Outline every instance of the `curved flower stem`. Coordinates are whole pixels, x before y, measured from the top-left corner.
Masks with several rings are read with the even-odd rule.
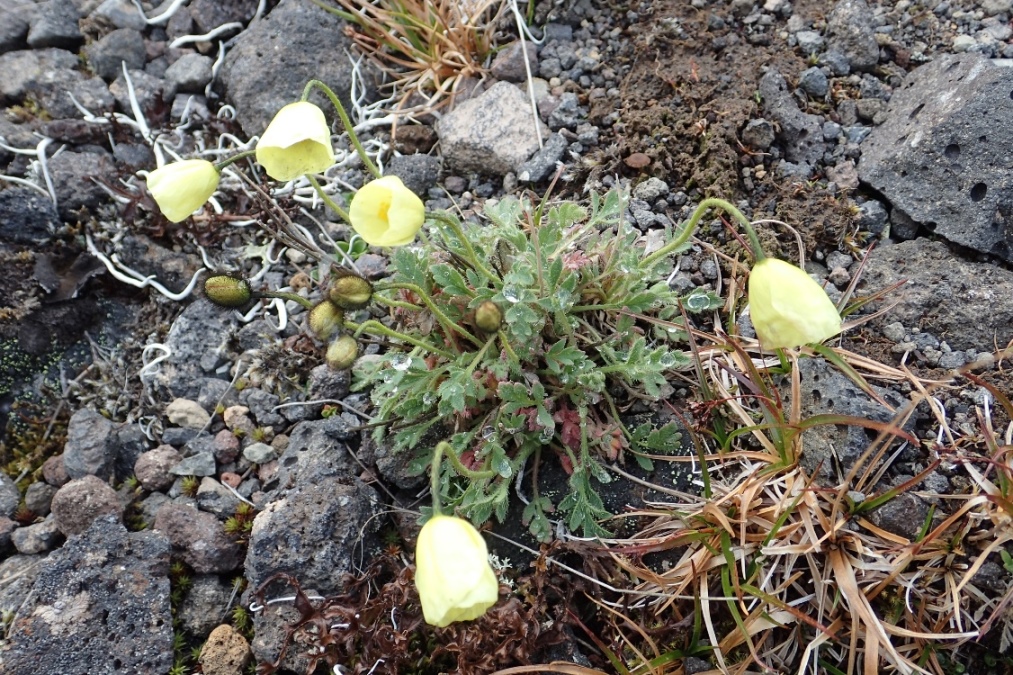
[[[467,253],[469,263],[492,283],[494,287],[498,287],[501,283],[498,277],[479,260],[471,243],[465,235],[460,223],[454,218],[438,213],[430,213],[429,216],[432,220],[449,226],[464,247]]]
[[[410,303],[392,299],[386,297],[378,294],[374,294],[373,299],[380,303],[390,307],[414,310],[420,310],[424,309],[423,307]]]
[[[449,337],[451,332],[456,332],[463,336],[480,348],[483,344],[479,339],[460,326],[452,322],[435,304],[426,292],[416,284],[406,283],[396,283],[378,284],[374,290],[403,289],[409,290],[419,296],[447,332]]]
[[[518,356],[509,343],[507,336],[504,331],[501,329],[497,332],[504,350],[513,361],[519,363],[520,361]]]
[[[347,224],[351,223],[348,213],[341,207],[325,192],[320,184],[314,176],[306,174],[306,178],[308,179],[312,186],[325,204],[341,217]]]
[[[357,337],[364,332],[380,335],[400,340],[451,360],[455,359],[455,355],[451,353],[412,337],[389,328],[374,320],[370,319],[360,324],[347,320],[343,323],[345,328],[354,331],[352,336]]]
[[[284,300],[290,300],[299,304],[308,310],[313,310],[314,304],[308,299],[293,293],[278,291],[255,291],[252,295],[256,298],[276,298]]]
[[[741,225],[749,240],[756,263],[767,257],[761,247],[755,231],[748,219],[743,215],[739,209],[726,200],[715,198],[708,198],[700,203],[678,237],[660,249],[649,255],[640,262],[642,267],[650,265],[681,247],[693,234],[705,212],[711,208],[719,208],[730,215]]]
[[[485,354],[496,338],[493,334],[486,342],[474,357],[466,370],[467,374],[470,376],[478,366]]]
[[[442,511],[439,501],[440,466],[442,457],[446,456],[455,470],[461,475],[472,480],[478,480],[492,478],[497,475],[495,471],[489,470],[472,470],[464,466],[456,455],[448,442],[442,440],[435,448],[431,466],[431,490],[433,501],[434,515],[441,515]]]
[[[232,164],[247,158],[255,156],[256,152],[255,150],[246,150],[248,151],[243,151],[214,164],[215,169],[220,173],[224,168]]]
[[[326,84],[319,80],[314,79],[306,83],[300,100],[307,101],[312,88],[317,88],[327,96],[336,110],[354,148],[366,167],[375,178],[380,178],[382,174],[373,162],[368,156],[360,142],[349,117],[338,97]]]

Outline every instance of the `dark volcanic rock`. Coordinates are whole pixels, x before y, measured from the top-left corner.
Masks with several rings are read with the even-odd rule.
[[[12,479],[2,472],[0,472],[0,516],[13,516],[20,502],[20,494],[17,486]]]
[[[0,54],[25,47],[32,14],[37,10],[33,0],[0,0]]]
[[[350,456],[345,442],[351,435],[344,432],[348,425],[338,415],[323,419],[303,422],[295,426],[290,434],[288,446],[279,459],[275,486],[284,491],[295,487],[301,483],[315,483],[326,478],[337,477],[348,479],[355,473],[357,466]]]
[[[891,410],[874,400],[847,377],[821,359],[801,359],[798,365],[801,377],[802,409],[804,418],[829,413],[852,416],[887,423],[906,402],[905,398],[892,390],[874,387],[877,393],[895,409]],[[822,484],[833,486],[838,485],[843,475],[847,475],[858,458],[872,441],[863,427],[840,425],[819,425],[806,430],[803,436],[803,453],[799,463]]]
[[[28,45],[35,48],[56,47],[74,50],[84,39],[79,27],[80,13],[72,0],[52,0],[41,4],[37,12],[32,18],[27,38]]]
[[[93,179],[104,180],[109,183],[115,183],[115,164],[107,152],[95,153],[64,152],[50,160],[50,170],[57,197],[58,211],[63,218],[73,221],[77,219],[80,209],[91,209],[106,201],[108,197],[102,186]]]
[[[852,70],[868,70],[877,64],[879,59],[879,48],[876,38],[872,11],[864,0],[840,0],[835,6],[828,18],[827,27],[830,49],[838,51],[846,57]]]
[[[19,50],[0,55],[0,102],[20,102],[29,91],[37,91],[45,74],[61,70],[74,68],[78,63],[77,57],[71,52],[60,49],[41,49],[37,50]]]
[[[95,73],[107,81],[115,80],[122,72],[123,62],[130,70],[143,68],[146,54],[144,40],[140,32],[127,28],[122,28],[111,32],[85,48],[89,64]]]
[[[779,127],[778,137],[784,146],[786,158],[792,162],[803,162],[811,166],[822,160],[825,147],[823,142],[821,122],[817,116],[802,112],[791,94],[784,78],[777,70],[772,68],[767,71],[760,80],[759,91],[762,97],[765,116],[775,121]]]
[[[1009,148],[1013,146],[1013,69],[996,67],[978,53],[955,56],[944,55],[910,73],[891,98],[885,123],[874,129],[862,145],[859,178],[883,194],[896,209],[930,230],[957,243],[1013,261],[1013,166],[1009,161]]]
[[[944,243],[918,239],[876,249],[870,254],[862,281],[863,292],[878,291],[906,278],[907,282],[887,298],[900,301],[887,314],[878,320],[879,325],[899,322],[908,327],[917,327],[945,341],[954,350],[991,350],[995,344],[1005,346],[1013,337],[1013,273],[993,264],[962,261]]]
[[[37,191],[24,187],[12,186],[0,191],[0,240],[20,244],[43,244],[49,241],[59,226],[58,215],[52,201]]]
[[[220,75],[230,102],[236,107],[238,119],[247,135],[261,134],[277,111],[285,105],[298,100],[307,81],[316,78],[326,83],[341,99],[347,109],[349,105],[348,93],[351,85],[352,70],[349,62],[340,58],[321,58],[321,54],[339,54],[351,49],[351,43],[342,33],[344,22],[336,16],[311,3],[300,0],[282,0],[272,11],[254,22],[238,38],[227,54]],[[329,118],[337,118],[329,102],[315,96],[312,100],[320,104]],[[363,63],[362,73],[368,81],[375,80],[373,67]]]
[[[350,486],[335,478],[326,478],[315,484],[305,483],[268,505],[254,520],[246,562],[245,571],[251,589],[255,589],[274,573],[284,572],[296,577],[303,589],[312,589],[325,596],[342,589],[342,576],[354,569],[356,559],[369,559],[378,543],[375,536],[381,522],[377,517],[382,507],[374,490],[360,482]],[[256,614],[253,650],[260,661],[274,661],[288,625],[286,613],[272,608]],[[283,667],[293,668],[289,661],[298,650],[290,650]]]
[[[116,455],[116,449],[113,440],[114,424],[94,410],[82,409],[72,415],[68,425],[67,436],[63,459],[68,476],[73,480],[92,474],[106,480],[112,476]]]
[[[71,538],[66,545],[43,562],[30,595],[17,614],[8,634],[8,642],[0,654],[0,671],[13,674],[42,672],[76,674],[133,673],[139,675],[164,675],[172,667],[173,639],[168,580],[169,545],[163,536],[152,532],[129,533],[114,519],[99,519],[83,534]]]
[[[166,504],[157,513],[154,525],[155,530],[165,533],[171,543],[176,554],[197,572],[202,574],[230,572],[238,567],[241,561],[241,551],[239,545],[226,535],[220,521],[211,514],[199,511],[192,506],[181,504]]]
[[[231,312],[226,312],[203,298],[190,304],[173,323],[165,342],[172,354],[161,363],[153,375],[142,376],[146,381],[149,377],[157,388],[168,393],[167,401],[173,398],[196,398],[199,394],[202,378],[207,375],[202,365],[203,356],[209,355],[207,361],[216,367],[226,342],[236,329],[237,323]]]

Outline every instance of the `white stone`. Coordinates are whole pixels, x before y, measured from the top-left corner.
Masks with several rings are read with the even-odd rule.
[[[175,425],[183,428],[192,429],[202,429],[210,423],[210,415],[197,402],[187,399],[177,398],[168,405],[166,410],[166,414],[170,422]]]
[[[510,171],[516,171],[539,147],[536,123],[544,139],[549,136],[548,127],[534,116],[528,97],[515,85],[505,82],[499,82],[480,95],[464,102],[443,117],[436,125],[445,164],[450,170],[466,173],[473,172],[502,175]]]

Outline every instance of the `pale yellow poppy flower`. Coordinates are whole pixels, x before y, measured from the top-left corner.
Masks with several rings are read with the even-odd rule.
[[[319,107],[309,102],[302,101],[287,105],[279,110],[261,137],[256,149],[256,158],[271,178],[281,181],[289,181],[306,174],[321,173],[334,164],[334,156],[330,138],[330,130],[323,112]]]
[[[366,184],[354,196],[349,207],[349,219],[354,230],[370,245],[391,247],[405,245],[413,240],[425,220],[425,209],[422,200],[405,186],[397,176],[386,176]]]
[[[792,348],[806,344],[819,343],[841,332],[842,328],[842,319],[835,306],[821,286],[799,267],[778,259],[766,258],[754,265],[748,280],[748,292],[751,320],[763,349]]]
[[[219,184],[220,174],[212,163],[201,159],[191,159],[172,163],[150,172],[147,178],[147,187],[163,215],[170,221],[176,223],[181,222],[203,206],[216,190]]]
[[[496,576],[489,563],[486,544],[480,533],[467,521],[457,517],[436,515],[425,524],[418,536],[415,559],[416,565],[415,582],[421,601],[424,618],[429,625],[444,627],[454,622],[473,620],[483,615],[498,599],[499,588]]]

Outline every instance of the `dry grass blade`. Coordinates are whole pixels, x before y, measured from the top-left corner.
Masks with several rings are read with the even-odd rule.
[[[549,664],[539,665],[521,666],[497,670],[491,675],[517,675],[527,673],[560,673],[564,675],[609,675],[602,671],[570,663],[560,662],[553,662]]]
[[[318,6],[341,17],[350,23],[347,32],[358,48],[391,78],[390,87],[401,96],[398,108],[400,112],[424,112],[440,107],[453,95],[464,78],[486,76],[486,60],[492,49],[494,28],[508,5],[502,0],[438,0],[431,2],[420,0],[335,0],[341,9],[332,6],[321,0],[311,0]],[[410,108],[405,107],[413,95],[420,97],[416,105]]]
[[[699,611],[702,635],[710,642],[712,661],[723,674],[781,668],[788,672],[879,673],[945,673],[936,653],[980,636],[980,617],[988,609],[1013,640],[1013,622],[1005,618],[1013,599],[991,600],[974,586],[973,576],[987,558],[1013,535],[1013,467],[1006,448],[992,440],[990,457],[958,461],[976,488],[970,495],[932,495],[937,501],[916,538],[900,536],[872,522],[867,515],[892,500],[918,489],[918,485],[958,451],[948,427],[940,432],[932,454],[914,476],[890,486],[887,470],[903,450],[924,447],[920,439],[903,429],[920,401],[933,402],[933,389],[953,383],[926,381],[901,368],[890,368],[839,350],[840,361],[880,379],[912,382],[913,396],[887,423],[833,414],[806,418],[798,403],[801,386],[795,363],[784,383],[792,402],[785,404],[768,371],[784,365],[756,357],[724,337],[693,333],[718,345],[696,349],[714,413],[719,409],[731,428],[724,437],[712,430],[693,460],[705,462],[711,490],[705,498],[655,486],[674,501],[637,512],[637,519],[655,518],[631,538],[615,542],[610,550],[620,568],[639,580],[640,606],[649,607],[659,619]],[[835,488],[819,487],[793,460],[804,451],[805,430],[822,424],[859,426],[879,432]],[[647,668],[643,654],[655,653],[652,644],[632,629],[623,640],[641,651],[623,650],[638,666]],[[639,561],[645,554],[674,552],[666,570],[651,569]],[[978,559],[963,565],[966,548],[980,540]],[[937,422],[945,426],[946,417],[935,408]],[[983,520],[993,526],[978,535]]]

